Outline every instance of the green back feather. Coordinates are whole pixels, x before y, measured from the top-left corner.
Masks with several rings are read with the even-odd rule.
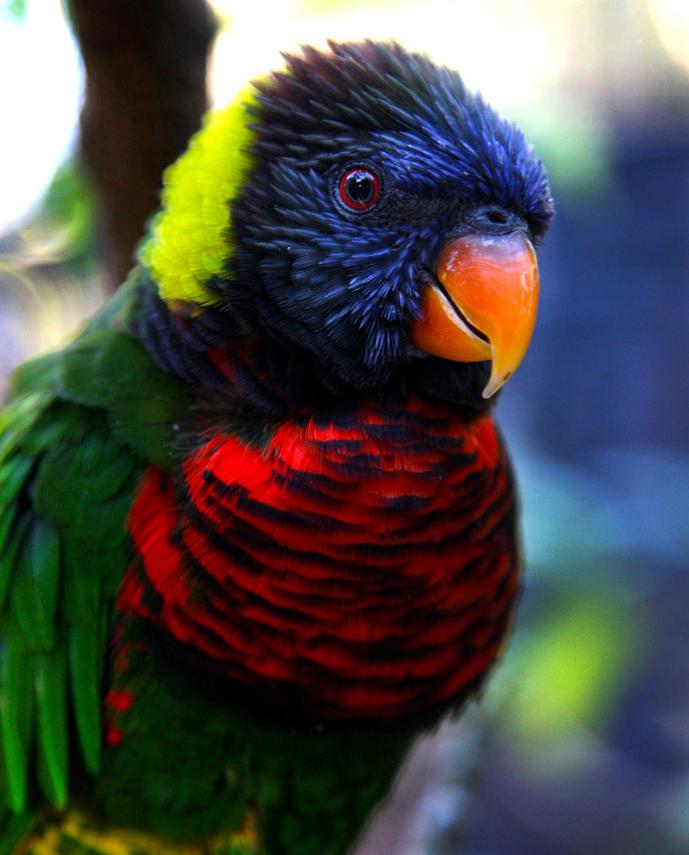
[[[182,384],[157,369],[141,345],[122,331],[136,305],[137,283],[134,276],[101,314],[64,350],[27,363],[15,374],[13,399],[0,414],[0,775],[0,804],[20,815],[29,808],[33,781],[56,808],[65,807],[69,788],[69,732],[76,731],[81,765],[94,774],[101,765],[101,681],[113,600],[126,565],[125,521],[140,474],[150,462],[169,467],[173,461],[173,425],[185,401]]]

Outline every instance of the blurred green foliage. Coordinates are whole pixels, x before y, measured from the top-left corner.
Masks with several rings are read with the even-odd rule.
[[[515,636],[505,662],[504,674],[498,673],[497,713],[521,752],[539,754],[546,748],[577,740],[580,730],[604,734],[624,700],[625,689],[645,665],[643,652],[647,644],[645,622],[640,610],[640,579],[632,574],[626,560],[623,533],[627,527],[624,517],[613,510],[614,504],[598,480],[517,445],[513,453],[523,498],[522,522],[525,548],[525,597],[518,614]]]
[[[549,605],[547,612],[515,649],[520,675],[510,700],[509,727],[522,742],[522,748],[537,745],[539,752],[559,740],[567,739],[571,731],[584,727],[594,730],[603,729],[616,709],[621,690],[626,686],[641,640],[633,630],[635,624],[633,611],[624,601],[616,600],[606,591],[589,587],[560,597]]]
[[[546,165],[550,179],[555,189],[579,196],[601,192],[608,186],[610,178],[609,140],[606,127],[598,115],[578,109],[553,98],[545,111],[540,104],[538,109],[513,110],[511,116]]]
[[[0,11],[4,14],[16,20],[21,21],[26,16],[27,6],[27,0],[5,0],[0,7]]]
[[[53,177],[43,199],[38,220],[41,225],[55,233],[60,239],[61,254],[65,263],[69,264],[72,268],[85,266],[93,261],[95,233],[95,205],[92,188],[78,160],[74,157],[69,157],[60,166]]]

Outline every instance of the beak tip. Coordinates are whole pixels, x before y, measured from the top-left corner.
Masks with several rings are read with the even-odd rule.
[[[502,387],[512,375],[514,371],[508,371],[501,375],[492,374],[482,393],[482,397],[487,400],[494,396]]]

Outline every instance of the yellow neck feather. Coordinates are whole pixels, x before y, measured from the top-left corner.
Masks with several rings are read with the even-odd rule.
[[[230,204],[244,181],[250,162],[247,150],[254,136],[248,127],[247,103],[253,95],[244,92],[237,100],[222,110],[206,116],[203,127],[191,140],[186,152],[165,171],[163,179],[162,208],[152,221],[149,236],[139,249],[139,259],[148,269],[158,285],[160,296],[168,303],[179,301],[209,305],[217,302],[217,297],[207,288],[211,277],[224,273],[225,262],[232,252]]]

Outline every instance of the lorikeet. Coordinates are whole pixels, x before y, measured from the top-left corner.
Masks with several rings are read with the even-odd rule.
[[[515,502],[509,465],[491,416],[492,396],[516,368],[528,344],[535,319],[538,279],[534,250],[552,216],[546,172],[519,132],[463,86],[458,74],[397,46],[367,43],[306,50],[206,124],[164,178],[163,203],[128,280],[98,316],[66,348],[23,365],[14,376],[12,398],[0,417],[0,742],[4,852],[24,837],[23,852],[203,852],[323,855],[345,852],[388,787],[413,736],[459,706],[480,686],[502,647],[518,585]]]

